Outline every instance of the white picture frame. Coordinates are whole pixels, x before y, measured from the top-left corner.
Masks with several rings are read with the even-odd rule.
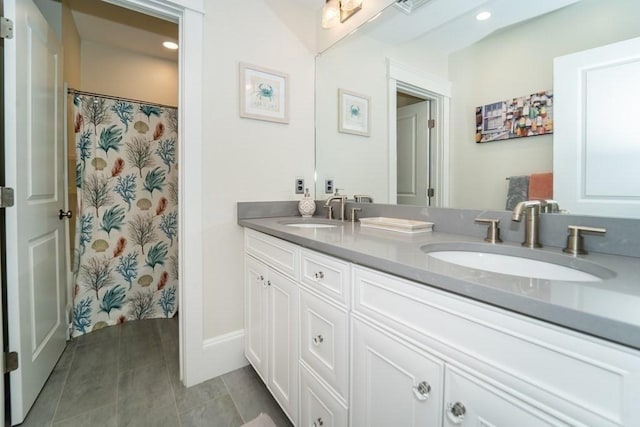
[[[289,123],[289,76],[281,72],[258,66],[245,63],[239,63],[239,77],[240,117],[283,123]]]
[[[370,97],[343,89],[338,90],[339,107],[338,132],[353,134],[363,136],[370,136]]]

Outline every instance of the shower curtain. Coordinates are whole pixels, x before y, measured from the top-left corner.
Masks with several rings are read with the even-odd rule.
[[[78,207],[74,256],[74,300],[72,318],[72,336],[78,336],[106,326],[122,323],[128,320],[164,317],[172,317],[177,311],[178,261],[178,246],[177,242],[178,214],[177,112],[175,108],[73,91],[74,130],[76,137],[76,180]]]

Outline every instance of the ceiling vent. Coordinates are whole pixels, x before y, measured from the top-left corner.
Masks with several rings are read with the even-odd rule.
[[[411,14],[420,7],[432,0],[397,0],[394,5],[406,14],[410,15]]]

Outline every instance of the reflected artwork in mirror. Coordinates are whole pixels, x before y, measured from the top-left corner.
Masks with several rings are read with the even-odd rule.
[[[640,2],[633,0],[564,0],[535,2],[524,8],[512,8],[505,0],[471,1],[453,8],[447,0],[431,0],[409,15],[391,5],[384,10],[382,16],[318,55],[316,62],[316,198],[325,198],[323,185],[325,178],[332,178],[344,194],[369,194],[378,203],[404,203],[445,207],[501,210],[505,208],[508,184],[507,177],[552,172],[554,168],[553,145],[563,142],[554,140],[554,134],[539,135],[535,138],[518,138],[480,144],[476,143],[476,107],[553,87],[554,58],[640,36],[636,17],[640,16]],[[338,104],[335,98],[340,87],[370,96],[370,131],[368,139],[338,132]],[[405,108],[404,95],[409,95],[428,106],[426,149],[416,156],[420,128],[417,118],[402,119],[400,108]],[[491,19],[480,22],[474,19],[480,5],[492,11]],[[412,191],[417,194],[432,192],[433,198],[402,197]],[[408,149],[401,150],[404,134],[410,135]]]

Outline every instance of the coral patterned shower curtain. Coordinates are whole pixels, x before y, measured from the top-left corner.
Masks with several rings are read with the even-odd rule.
[[[154,105],[75,92],[73,96],[77,159],[76,168],[76,185],[78,192],[78,213],[76,217],[76,243],[74,257],[74,275],[73,336],[78,336],[100,328],[130,320],[173,316],[177,309],[178,261],[177,227],[178,219],[177,108]]]

